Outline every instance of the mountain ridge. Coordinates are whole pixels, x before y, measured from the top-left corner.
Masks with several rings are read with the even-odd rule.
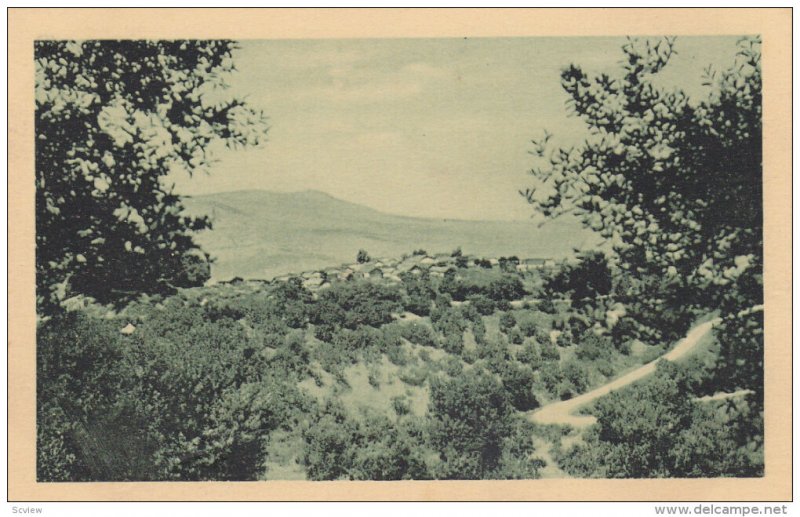
[[[572,253],[573,249],[596,245],[596,235],[583,229],[577,220],[555,220],[541,228],[535,221],[477,221],[450,219],[431,219],[394,215],[339,199],[321,191],[276,192],[261,190],[240,190],[185,198],[186,213],[193,215],[210,215],[214,229],[199,232],[197,242],[217,260],[212,265],[212,280],[222,280],[234,277],[265,279],[289,273],[295,273],[352,262],[359,249],[364,249],[374,257],[396,257],[420,248],[433,252],[449,252],[460,246],[466,253],[485,257],[516,256],[523,258],[561,258]]]

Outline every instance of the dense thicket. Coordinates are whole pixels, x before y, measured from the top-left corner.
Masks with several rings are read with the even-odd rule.
[[[763,475],[763,421],[758,413],[758,403],[752,398],[724,400],[719,402],[704,402],[693,399],[687,374],[674,364],[663,361],[658,364],[655,376],[647,381],[600,399],[592,413],[597,416],[598,424],[589,431],[585,443],[570,448],[560,459],[560,465],[570,474],[583,477],[625,478],[670,477],[747,477]]]

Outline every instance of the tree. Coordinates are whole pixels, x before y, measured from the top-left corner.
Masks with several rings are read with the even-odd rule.
[[[571,305],[577,309],[587,304],[592,305],[597,303],[596,298],[608,295],[612,287],[612,278],[610,269],[605,255],[599,251],[589,251],[579,254],[577,263],[566,263],[547,279],[545,287],[548,292],[555,293],[567,293],[571,295]]]
[[[616,478],[754,476],[763,475],[763,440],[759,438],[763,418],[747,399],[720,404],[693,401],[686,373],[673,363],[659,361],[655,375],[642,384],[613,393],[599,400],[595,411],[598,421],[587,433],[587,442],[569,449],[560,465],[573,475]]]
[[[362,264],[369,262],[371,260],[366,250],[362,249],[360,249],[357,254],[356,261],[357,259],[357,263]]]
[[[512,409],[507,396],[499,382],[487,373],[470,371],[452,379],[436,379],[431,384],[429,412],[431,440],[442,461],[441,477],[452,479],[480,479],[489,476],[500,464],[504,439],[511,434],[512,425],[511,421]]]
[[[669,331],[683,333],[693,318],[692,309],[704,313],[720,309],[725,323],[718,335],[723,349],[722,365],[735,365],[753,358],[758,366],[745,370],[729,367],[728,385],[759,390],[763,380],[763,335],[750,335],[745,345],[728,341],[727,336],[745,334],[734,329],[761,326],[761,313],[755,309],[763,302],[762,268],[763,260],[762,214],[761,79],[760,41],[756,38],[741,39],[734,66],[720,73],[706,71],[707,96],[697,102],[680,90],[667,91],[656,84],[654,78],[668,63],[674,52],[674,38],[658,40],[630,40],[623,47],[624,58],[622,74],[615,78],[605,74],[590,76],[574,64],[562,71],[561,80],[574,115],[578,116],[588,125],[589,135],[581,145],[566,149],[551,146],[548,135],[536,143],[537,163],[532,171],[538,185],[523,192],[528,201],[547,218],[573,211],[586,225],[611,241],[621,271],[629,278],[625,296],[639,305],[634,316],[643,324],[662,333],[655,337],[673,338]]]
[[[211,143],[220,140],[233,147],[259,145],[266,132],[266,117],[240,100],[224,96],[225,77],[235,70],[232,55],[236,45],[230,41],[47,41],[35,42],[36,88],[35,94],[36,160],[36,232],[37,306],[46,312],[74,293],[91,296],[101,302],[126,302],[141,293],[163,293],[182,286],[195,285],[208,279],[208,256],[195,244],[193,233],[210,227],[209,218],[185,215],[181,198],[168,181],[168,173],[195,173],[208,170]]]

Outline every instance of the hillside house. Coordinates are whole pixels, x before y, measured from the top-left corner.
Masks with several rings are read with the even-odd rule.
[[[517,266],[517,271],[529,271],[542,268],[548,260],[541,258],[528,258],[526,259],[522,259]]]

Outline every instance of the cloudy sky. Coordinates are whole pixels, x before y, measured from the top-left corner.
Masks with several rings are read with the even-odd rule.
[[[471,219],[526,219],[532,213],[517,191],[531,185],[529,143],[546,128],[564,142],[581,138],[583,127],[579,120],[566,117],[564,93],[559,84],[559,70],[572,62],[589,71],[615,72],[618,68],[624,38],[514,38],[510,39],[436,39],[245,41],[235,57],[239,73],[230,79],[233,94],[242,95],[269,115],[271,127],[267,144],[262,149],[230,151],[220,150],[210,176],[175,177],[179,191],[190,195],[245,189],[280,191],[321,190],[339,198],[391,213],[425,217]],[[721,69],[731,63],[736,50],[736,37],[680,37],[675,47],[678,53],[663,74],[663,82],[697,95],[702,94],[701,72],[710,63]]]

